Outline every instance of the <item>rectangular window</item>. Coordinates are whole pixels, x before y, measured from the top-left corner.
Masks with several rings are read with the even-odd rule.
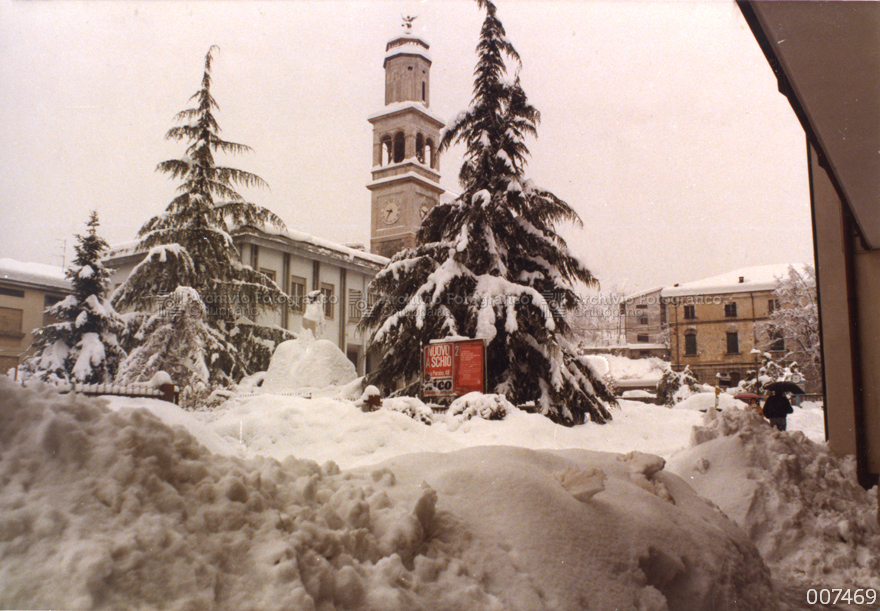
[[[324,298],[324,313],[326,319],[334,319],[334,304],[335,300],[334,291],[334,285],[325,283],[321,283],[320,290]]]
[[[363,300],[363,295],[362,291],[353,289],[349,291],[349,312],[348,317],[350,321],[359,321],[362,317],[364,312],[365,304]]]
[[[17,337],[21,337],[22,333],[22,322],[23,310],[19,309],[0,307],[0,335]]]
[[[733,303],[728,303],[724,305],[724,311],[726,317],[737,317],[737,305],[734,301]]]
[[[768,302],[768,315],[772,315],[775,311],[779,309],[780,305],[779,299],[769,299]]]
[[[298,276],[291,276],[290,283],[290,291],[289,293],[291,300],[290,306],[292,311],[296,313],[302,313],[304,310],[303,301],[305,293],[306,279]]]
[[[16,289],[5,287],[0,287],[0,295],[3,295],[13,297],[22,298],[26,295],[23,290]]]
[[[637,337],[637,342],[642,343],[649,343],[649,334],[638,334]]]
[[[693,356],[697,354],[697,339],[696,334],[689,334],[685,336],[685,355]]]
[[[738,332],[727,332],[726,336],[727,346],[727,354],[739,354]]]
[[[641,325],[648,325],[649,323],[647,310],[647,306],[636,306],[636,310],[638,318],[638,323]]]
[[[785,351],[785,342],[783,334],[779,332],[772,332],[771,335],[771,343],[769,347],[769,351]]]
[[[276,281],[276,274],[275,270],[273,270],[265,268],[260,268],[259,272],[266,276],[271,280],[274,282]]]
[[[695,310],[695,305],[684,305],[684,319],[696,319]]]
[[[49,295],[45,295],[44,298],[44,309],[45,310],[59,303],[62,299],[61,297]],[[44,311],[43,316],[42,326],[48,326],[55,323],[60,322],[56,318],[48,314]]]

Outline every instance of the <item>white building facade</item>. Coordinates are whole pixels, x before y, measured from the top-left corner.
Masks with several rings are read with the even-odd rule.
[[[360,376],[369,370],[365,335],[356,328],[367,305],[367,286],[389,259],[359,249],[335,243],[303,233],[288,230],[264,231],[250,226],[235,231],[233,241],[241,256],[242,262],[267,275],[290,299],[276,308],[260,307],[255,321],[267,325],[274,325],[300,335],[309,325],[304,319],[305,308],[303,298],[312,291],[320,290],[324,297],[324,323],[322,331],[323,338],[334,342],[355,365]],[[112,270],[111,282],[114,288],[120,286],[127,278],[131,271],[143,258],[144,254],[136,250],[136,245],[121,245],[113,248],[103,262]]]

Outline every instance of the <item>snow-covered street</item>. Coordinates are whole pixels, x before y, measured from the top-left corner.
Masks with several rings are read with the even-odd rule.
[[[516,412],[496,421],[437,415],[430,426],[388,408],[365,414],[351,400],[260,394],[230,400],[213,411],[188,412],[154,399],[87,399],[20,387],[1,377],[2,409],[0,476],[0,606],[5,608],[432,609],[807,609],[808,587],[880,588],[880,542],[874,497],[857,486],[850,463],[832,457],[821,443],[821,409],[812,403],[792,414],[789,433],[777,433],[758,417],[732,406],[705,423],[702,412],[623,401],[611,424],[561,427],[538,415]]]

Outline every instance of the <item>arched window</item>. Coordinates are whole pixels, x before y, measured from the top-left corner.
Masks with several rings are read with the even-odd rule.
[[[404,134],[402,131],[395,134],[393,142],[393,162],[398,163],[403,161],[405,157],[405,139]]]
[[[432,138],[428,138],[426,142],[425,151],[425,161],[428,166],[433,169],[436,169],[435,148]]]
[[[424,138],[422,134],[418,132],[416,139],[416,157],[420,163],[425,163],[425,149]]]
[[[392,155],[392,141],[390,136],[387,136],[381,139],[381,152],[380,165],[385,166],[391,163]]]

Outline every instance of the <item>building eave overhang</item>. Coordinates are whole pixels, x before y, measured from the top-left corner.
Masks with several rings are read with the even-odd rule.
[[[411,171],[405,173],[374,180],[367,184],[367,188],[371,191],[381,186],[391,185],[397,182],[410,182],[415,181],[439,194],[445,193],[445,189],[435,182],[416,172]]]
[[[865,246],[871,249],[880,249],[880,76],[880,2],[787,2],[738,0],[738,5],[778,80],[780,92],[786,95],[811,144],[818,153],[820,163],[827,171],[841,199],[852,214]]]
[[[438,130],[442,129],[445,125],[444,121],[430,112],[421,102],[409,101],[405,102],[397,102],[386,106],[383,110],[373,114],[368,117],[368,122],[375,125],[378,121],[386,119],[413,113],[417,113],[430,123],[433,123]]]

